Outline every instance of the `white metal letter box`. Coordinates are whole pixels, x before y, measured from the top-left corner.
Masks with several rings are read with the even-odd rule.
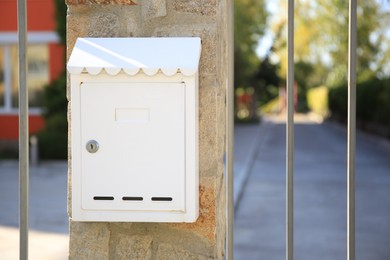
[[[72,150],[71,154],[72,178],[72,219],[76,221],[180,222],[195,222],[198,216],[199,207],[198,140],[198,69],[201,47],[200,38],[78,38],[67,66],[70,75],[71,93],[71,138]]]

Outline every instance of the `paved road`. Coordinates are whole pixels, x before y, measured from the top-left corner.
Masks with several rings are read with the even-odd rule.
[[[306,118],[299,118],[295,129],[295,258],[301,260],[329,260],[346,259],[346,141],[346,131],[341,127],[331,123],[318,124]],[[235,253],[236,259],[248,260],[253,259],[277,260],[284,259],[285,247],[285,125],[275,118],[263,123],[261,137],[259,141],[253,167],[236,212],[235,233]],[[385,260],[390,258],[390,142],[359,133],[357,147],[357,259],[376,260]]]

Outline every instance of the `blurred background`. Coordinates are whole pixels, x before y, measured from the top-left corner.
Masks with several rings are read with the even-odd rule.
[[[286,108],[286,0],[235,0],[235,38],[234,42],[235,74],[235,150],[236,252],[236,259],[281,259],[284,251],[284,163],[285,157],[284,115]],[[307,249],[315,239],[317,248],[323,248],[322,259],[336,259],[344,254],[345,202],[345,129],[347,104],[348,0],[295,0],[295,68],[296,154],[297,188],[302,187],[302,192],[317,192],[313,199],[306,193],[297,196],[297,223],[307,223],[318,217],[313,226],[301,224],[302,232],[296,234],[302,243],[297,243],[298,251],[310,259],[320,259],[318,250],[311,255]],[[28,77],[30,98],[31,190],[31,230],[41,245],[33,248],[45,248],[47,255],[40,255],[39,259],[66,259],[67,243],[66,180],[67,137],[65,51],[66,7],[63,0],[28,0],[29,43],[28,48]],[[390,184],[389,148],[390,128],[390,15],[390,2],[386,0],[374,0],[358,2],[357,93],[357,124],[360,131],[358,137],[358,176],[361,189],[361,208],[377,214],[364,215],[368,211],[362,210],[358,230],[372,230],[367,233],[360,233],[360,248],[365,252],[378,252],[361,259],[390,259],[390,251],[387,247],[390,227],[389,193],[386,185]],[[17,253],[18,212],[17,205],[18,110],[17,29],[16,0],[1,0],[0,5],[0,194],[5,200],[0,201],[0,259],[12,259]],[[53,248],[53,255],[46,245],[55,237],[60,248]],[[329,212],[335,219],[327,224],[321,221]],[[380,224],[379,231],[371,227]],[[327,178],[329,172],[336,174]],[[322,225],[323,229],[315,229]]]
[[[295,110],[302,113],[313,112],[324,117],[330,117],[345,122],[346,115],[348,28],[348,1],[336,0],[323,1],[309,0],[295,1],[295,81],[296,87]],[[287,59],[286,52],[286,1],[235,1],[235,63],[236,117],[238,121],[256,121],[261,113],[282,113],[285,109],[285,90]],[[389,21],[390,2],[383,0],[358,2],[358,43],[357,52],[358,108],[357,115],[360,127],[365,128],[370,124],[389,128],[389,107],[390,47],[390,36]]]

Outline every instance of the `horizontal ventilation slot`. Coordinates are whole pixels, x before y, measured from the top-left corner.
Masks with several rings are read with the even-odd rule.
[[[154,201],[172,201],[173,200],[172,197],[152,197],[151,200]]]
[[[93,199],[96,200],[114,200],[114,197],[112,196],[94,196]]]
[[[125,201],[143,201],[143,197],[123,197],[122,199]]]

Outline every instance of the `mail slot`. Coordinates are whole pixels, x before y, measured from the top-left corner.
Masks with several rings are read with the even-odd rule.
[[[195,222],[199,213],[198,133],[198,67],[201,49],[201,42],[199,38],[78,38],[74,47],[67,66],[70,75],[71,95],[71,118],[72,220],[79,221],[163,222]]]

